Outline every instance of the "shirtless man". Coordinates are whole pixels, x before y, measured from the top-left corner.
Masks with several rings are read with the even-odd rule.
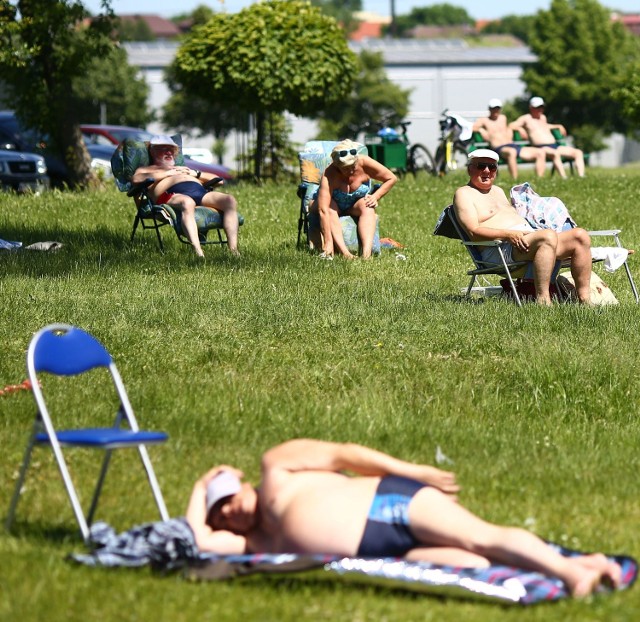
[[[502,102],[498,99],[490,99],[489,104],[489,116],[477,119],[473,126],[473,130],[479,132],[490,145],[507,163],[509,171],[513,179],[517,179],[518,173],[517,160],[519,156],[523,160],[535,162],[536,175],[540,177],[544,176],[546,165],[546,154],[544,150],[529,146],[522,146],[513,142],[513,132],[508,125],[506,116],[501,114]]]
[[[199,479],[194,486],[186,515],[200,550],[219,554],[272,553],[326,554],[369,557],[400,557],[440,564],[477,567],[485,567],[494,562],[525,568],[561,578],[575,597],[587,596],[603,581],[618,587],[621,577],[621,568],[601,554],[570,558],[563,557],[533,534],[523,529],[497,526],[483,521],[458,504],[454,495],[460,490],[453,474],[431,466],[410,463],[359,445],[297,439],[275,446],[261,457],[262,482],[257,488],[241,480],[243,473],[227,465],[216,466]],[[353,472],[361,477],[348,476],[344,471]]]
[[[156,181],[149,189],[151,199],[157,203],[168,204],[182,212],[182,226],[197,256],[203,257],[204,255],[199,239],[195,216],[195,207],[200,205],[213,208],[223,213],[223,227],[227,235],[228,247],[231,253],[238,255],[237,240],[239,228],[236,199],[230,195],[205,189],[202,185],[216,176],[183,166],[176,166],[175,157],[179,150],[178,146],[169,136],[157,135],[149,140],[149,151],[152,165],[138,168],[131,179],[134,184],[141,183],[152,177]]]
[[[548,123],[544,110],[545,103],[542,97],[531,97],[529,104],[529,114],[523,115],[509,125],[511,129],[520,131],[534,146],[544,150],[548,158],[553,160],[554,166],[562,177],[567,178],[562,161],[558,165],[557,156],[565,156],[573,159],[575,163],[577,172],[580,177],[584,177],[585,172],[584,153],[579,149],[565,145],[558,145],[551,130],[559,129],[563,136],[567,135],[565,127],[560,124],[552,124]]]
[[[508,262],[530,260],[534,267],[534,281],[537,303],[550,306],[551,300],[549,289],[551,278],[556,261],[569,259],[571,272],[574,278],[579,302],[590,304],[590,279],[592,263],[590,248],[590,238],[587,232],[579,227],[558,233],[550,229],[534,230],[524,218],[517,214],[501,188],[494,186],[497,170],[498,154],[489,149],[479,149],[470,153],[467,169],[470,179],[468,184],[455,191],[453,203],[457,218],[468,234],[472,241],[503,240],[501,247]],[[481,251],[484,259],[491,262],[500,263],[497,247],[489,247]]]

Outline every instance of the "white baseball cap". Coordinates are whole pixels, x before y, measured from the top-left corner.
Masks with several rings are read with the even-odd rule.
[[[153,146],[172,146],[179,150],[179,146],[176,143],[170,136],[166,135],[153,135],[149,141],[149,144]]]
[[[242,485],[240,479],[232,472],[223,470],[218,473],[207,483],[206,494],[206,508],[208,515],[211,509],[217,502],[226,497],[236,495],[241,489]]]
[[[545,103],[542,97],[539,97],[535,96],[537,97],[532,97],[529,102],[530,107],[535,108],[544,107]]]
[[[498,163],[499,159],[499,155],[494,150],[488,149],[480,148],[482,149],[477,149],[469,153],[468,157],[468,161],[470,162],[475,159],[484,158],[493,160]]]
[[[503,104],[501,100],[497,98],[493,98],[489,100],[488,107],[489,109],[498,108],[502,108]]]

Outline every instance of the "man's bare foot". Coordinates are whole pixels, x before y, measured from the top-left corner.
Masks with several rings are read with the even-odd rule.
[[[229,248],[229,252],[234,256],[236,257],[240,257],[240,253],[238,249],[236,248]]]
[[[613,589],[617,589],[620,585],[622,577],[622,570],[618,564],[609,560],[603,554],[595,554],[591,555],[586,555],[572,560],[575,564],[572,575],[572,578],[567,580],[567,584],[573,597],[578,598],[583,598],[591,594],[600,585],[606,585]]]
[[[551,298],[543,298],[539,297],[537,298],[536,299],[536,303],[541,306],[549,306],[547,307],[553,306],[553,302],[552,302]]]

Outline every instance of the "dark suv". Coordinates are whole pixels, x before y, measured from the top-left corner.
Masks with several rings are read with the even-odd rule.
[[[0,190],[12,190],[16,192],[33,192],[38,193],[48,188],[50,183],[44,158],[36,154],[20,152],[13,150],[0,149]]]
[[[12,111],[0,111],[0,154],[4,150],[29,152],[38,155],[45,160],[47,171],[52,185],[59,186],[69,183],[69,175],[65,164],[61,159],[46,150],[46,142],[33,131],[23,128]],[[91,166],[100,176],[111,176],[110,158],[113,152],[113,148],[100,145],[86,145],[91,157]]]

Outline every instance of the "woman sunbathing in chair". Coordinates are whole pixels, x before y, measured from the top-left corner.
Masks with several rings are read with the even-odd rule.
[[[335,250],[348,259],[355,258],[346,246],[339,217],[346,215],[353,217],[357,224],[358,237],[361,245],[361,257],[367,260],[371,257],[377,219],[376,209],[379,201],[391,188],[396,182],[397,178],[389,169],[366,155],[359,153],[363,146],[350,140],[344,140],[335,146],[331,154],[332,162],[323,173],[316,199],[309,211],[318,211],[320,216],[320,235],[312,241],[315,248],[322,248],[324,257],[332,257]],[[380,186],[373,192],[372,179],[381,182]]]
[[[459,489],[454,474],[431,466],[410,463],[360,445],[295,439],[271,448],[262,457],[262,480],[258,488],[241,481],[242,472],[224,464],[210,470],[197,481],[193,489],[186,516],[200,550],[222,555],[252,553],[330,554],[352,557],[403,557],[410,560],[465,567],[486,567],[493,563],[506,564],[559,577],[574,597],[585,597],[604,582],[615,588],[621,583],[621,567],[601,554],[564,557],[534,534],[519,528],[498,526],[484,521],[457,503],[455,496]],[[343,471],[349,471],[359,476],[348,476]]]
[[[156,181],[149,189],[151,199],[158,204],[167,204],[181,211],[183,228],[197,256],[203,257],[204,255],[199,239],[194,213],[195,207],[200,205],[213,208],[223,213],[223,227],[227,236],[229,251],[238,256],[238,227],[237,204],[235,198],[230,195],[206,189],[203,185],[212,180],[215,176],[183,166],[176,166],[175,157],[179,150],[178,146],[169,136],[157,135],[150,138],[149,147],[151,165],[138,168],[131,179],[134,184],[141,183],[152,177]]]

